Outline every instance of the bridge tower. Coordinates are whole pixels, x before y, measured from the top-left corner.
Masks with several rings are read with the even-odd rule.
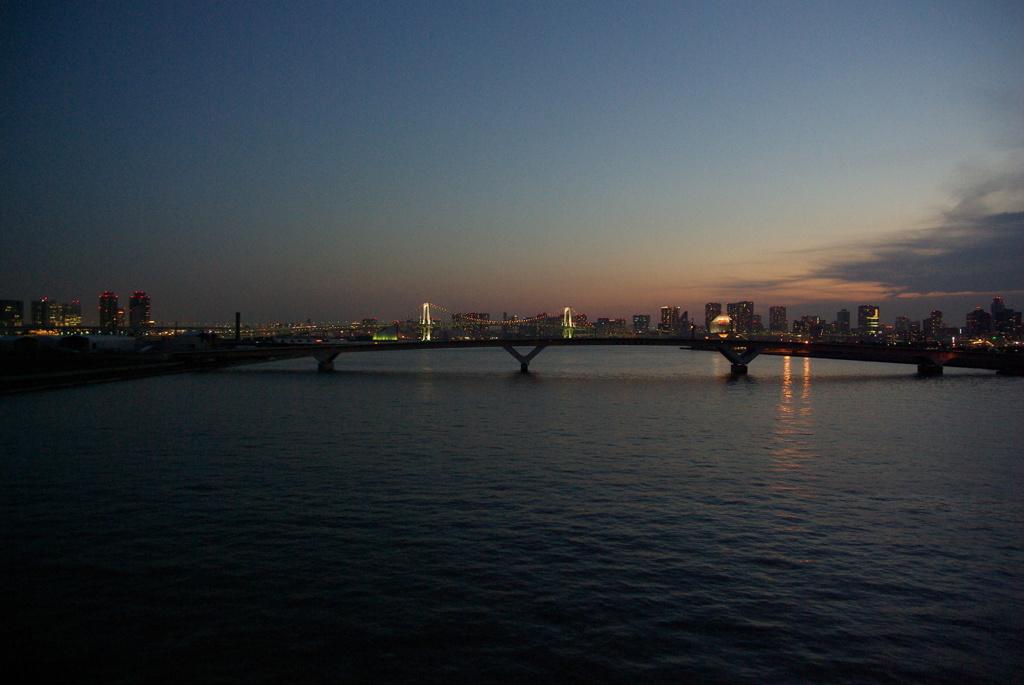
[[[431,324],[430,303],[425,301],[422,306],[422,311],[420,319],[420,323],[423,327],[422,332],[422,341],[431,341]]]
[[[563,310],[562,324],[563,328],[563,337],[571,339],[573,335],[574,318],[572,308],[567,306]]]

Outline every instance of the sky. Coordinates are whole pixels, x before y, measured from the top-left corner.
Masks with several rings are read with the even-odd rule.
[[[884,322],[903,314],[919,320],[938,307],[955,326],[966,312],[1001,295],[1013,309],[1024,305],[1024,2],[971,0],[790,2],[757,1],[447,2],[59,2],[0,2],[0,299],[80,299],[91,313],[102,290],[148,292],[156,321],[231,321],[238,310],[247,322],[405,318],[429,301],[449,310],[530,315],[569,306],[590,316],[628,317],[673,304],[702,319],[704,302],[754,301],[757,313],[785,303],[791,318],[877,303]]]

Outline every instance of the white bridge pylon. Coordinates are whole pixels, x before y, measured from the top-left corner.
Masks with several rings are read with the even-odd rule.
[[[424,302],[422,306],[422,311],[420,320],[420,324],[423,326],[422,341],[431,341],[431,319],[430,308],[431,306],[429,302]]]

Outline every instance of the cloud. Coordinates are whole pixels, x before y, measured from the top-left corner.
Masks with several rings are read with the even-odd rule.
[[[831,261],[813,270],[810,276],[848,282],[868,282],[880,284],[888,296],[897,296],[1018,290],[1024,285],[1024,211],[968,216],[960,214],[949,217],[949,221],[937,227],[890,238],[883,243],[863,246],[858,255]]]
[[[867,242],[851,243],[801,252],[801,256],[816,263],[811,268],[793,277],[732,282],[732,289],[807,296],[830,297],[858,294],[865,297],[900,298],[999,292],[1020,292],[1024,287],[1024,158],[1020,158],[1009,169],[997,174],[976,171],[964,172],[956,203],[936,218],[928,228],[894,233]]]

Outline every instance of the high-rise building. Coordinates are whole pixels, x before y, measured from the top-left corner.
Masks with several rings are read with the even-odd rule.
[[[837,334],[846,335],[850,334],[850,325],[851,319],[849,310],[844,308],[838,311],[836,315],[836,319],[834,323],[834,329]]]
[[[134,291],[129,300],[129,310],[128,314],[129,324],[133,332],[138,333],[149,327],[151,323],[150,297],[145,292],[139,291]]]
[[[787,307],[783,305],[769,306],[769,331],[773,333],[786,333],[788,329]]]
[[[81,302],[78,300],[73,300],[65,306],[67,307],[65,317],[64,325],[77,327],[82,325],[83,321]]]
[[[858,332],[863,335],[877,335],[880,329],[879,312],[879,307],[876,305],[862,305],[858,307]]]
[[[992,322],[992,331],[1005,339],[1012,340],[1020,339],[1021,335],[1021,312],[1007,308],[1001,297],[995,297],[992,302],[990,309]]]
[[[658,329],[662,331],[678,331],[680,322],[680,307],[674,306],[663,306],[661,309],[661,320],[659,324]]]
[[[968,336],[986,336],[992,332],[992,315],[979,306],[972,311],[967,313],[966,318],[966,332]]]
[[[994,332],[1007,339],[1013,340],[1017,340],[1021,338],[1022,326],[1022,316],[1021,312],[1011,309],[1005,308],[993,317],[993,326]]]
[[[41,328],[45,329],[53,327],[55,324],[51,321],[52,315],[52,303],[46,296],[40,300],[31,300],[31,325],[36,328]]]
[[[594,333],[596,337],[622,337],[628,330],[626,323],[626,319],[615,319],[608,317],[598,317],[594,324]]]
[[[9,332],[19,329],[23,326],[24,316],[24,302],[20,300],[0,300],[0,329]]]
[[[104,291],[99,297],[99,322],[100,328],[110,332],[115,332],[118,326],[118,296],[110,291]]]
[[[754,306],[752,301],[743,301],[727,304],[727,312],[733,323],[735,333],[739,335],[748,335],[753,332],[753,313]]]
[[[927,340],[932,341],[936,340],[942,335],[945,324],[942,317],[942,312],[939,310],[933,310],[930,315],[929,319],[925,320],[923,326],[925,335]]]
[[[59,303],[44,297],[44,299],[31,301],[31,317],[32,325],[39,328],[49,329],[67,327],[75,327],[80,326],[82,322],[81,305],[80,301],[74,300],[69,303]]]
[[[823,328],[820,317],[812,315],[803,315],[798,319],[794,319],[793,326],[793,334],[809,337],[818,338],[822,335]]]
[[[634,329],[639,331],[648,330],[650,326],[651,315],[641,314],[635,314],[632,318]]]
[[[717,317],[721,315],[721,304],[716,302],[710,302],[705,304],[705,327],[709,332],[711,329],[711,324]]]
[[[920,342],[922,339],[921,333],[922,329],[921,322],[910,320],[908,316],[900,316],[895,319],[892,336],[896,340],[904,342]]]

